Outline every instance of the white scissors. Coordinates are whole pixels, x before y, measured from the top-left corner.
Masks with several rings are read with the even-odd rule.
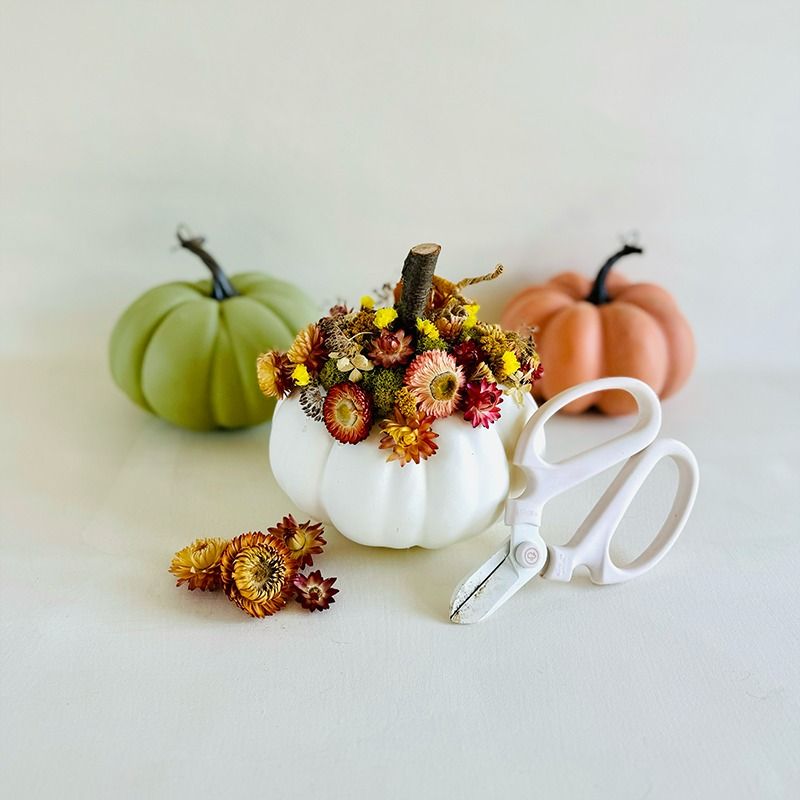
[[[456,588],[450,606],[450,620],[461,624],[478,622],[489,616],[534,577],[569,582],[577,566],[586,566],[595,584],[612,584],[630,580],[653,568],[666,554],[678,538],[689,516],[697,493],[699,474],[696,458],[686,445],[673,439],[656,439],[661,426],[661,406],[655,393],[647,384],[632,378],[607,378],[584,383],[560,393],[541,406],[527,423],[517,443],[513,463],[524,472],[526,487],[520,495],[506,501],[505,523],[511,527],[511,535],[495,554]],[[632,429],[617,437],[558,463],[552,463],[543,459],[535,447],[546,422],[559,410],[570,402],[587,394],[611,389],[628,391],[638,403],[638,416]],[[673,459],[679,470],[678,488],[668,517],[648,547],[628,565],[619,565],[610,557],[610,543],[625,512],[655,466],[665,457]],[[624,466],[566,545],[547,545],[540,535],[542,512],[547,501],[624,460]]]

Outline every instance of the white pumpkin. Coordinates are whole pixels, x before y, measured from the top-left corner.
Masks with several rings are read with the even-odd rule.
[[[520,431],[537,406],[528,394],[522,406],[509,397],[503,399],[500,419],[488,428],[474,428],[457,414],[434,422],[438,452],[418,464],[410,463],[402,467],[396,461],[386,462],[387,451],[379,449],[380,432],[376,427],[366,440],[356,445],[338,443],[329,435],[323,423],[314,421],[305,415],[295,395],[277,404],[272,421],[269,448],[273,477],[297,507],[314,518],[330,523],[346,537],[365,545],[398,548],[413,547],[438,548],[481,533],[496,521],[508,496],[510,481],[510,459]]]

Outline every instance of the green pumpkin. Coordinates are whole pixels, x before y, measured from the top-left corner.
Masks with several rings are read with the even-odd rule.
[[[149,290],[130,306],[115,325],[110,344],[111,373],[118,386],[138,405],[170,422],[191,429],[239,428],[258,424],[270,418],[276,401],[264,397],[258,387],[255,363],[259,354],[272,349],[288,350],[297,332],[318,316],[315,304],[299,289],[290,284],[253,271],[228,277],[204,248],[202,238],[186,238],[179,232],[180,245],[199,256],[212,272],[212,280],[167,283]]]

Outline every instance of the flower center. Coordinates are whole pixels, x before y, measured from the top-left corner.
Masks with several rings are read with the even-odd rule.
[[[335,414],[336,421],[342,426],[347,428],[352,427],[358,423],[358,415],[354,403],[348,399],[343,399],[336,405]]]
[[[453,372],[446,372],[438,375],[431,381],[430,386],[431,397],[438,401],[446,401],[452,399],[455,394],[458,387],[456,376]]]
[[[242,596],[254,602],[262,602],[278,595],[282,590],[286,574],[286,567],[282,557],[269,547],[256,545],[242,551],[236,558],[233,570],[233,578]]]

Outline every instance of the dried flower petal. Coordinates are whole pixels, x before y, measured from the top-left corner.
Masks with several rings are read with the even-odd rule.
[[[465,381],[463,369],[457,365],[453,356],[441,350],[431,350],[418,355],[410,365],[405,375],[405,383],[417,400],[422,411],[437,418],[445,417],[452,413],[459,399],[459,393]]]
[[[177,579],[176,587],[186,583],[189,590],[213,591],[219,588],[221,584],[220,563],[221,556],[228,542],[221,538],[201,538],[176,553],[171,562],[169,570]]]
[[[294,366],[285,354],[278,351],[270,351],[259,356],[256,365],[259,388],[265,396],[278,398],[287,396],[293,388],[292,373]]]
[[[307,575],[297,575],[294,580],[295,598],[303,607],[312,612],[316,610],[327,610],[335,600],[333,596],[340,591],[332,587],[337,579],[333,578],[324,579],[321,573],[318,569]]]
[[[466,395],[464,403],[465,410],[464,419],[472,423],[473,429],[482,426],[488,428],[490,424],[500,418],[501,413],[499,407],[503,400],[501,388],[495,383],[491,383],[483,379],[478,383],[468,383],[466,387]]]
[[[383,432],[379,445],[380,449],[387,449],[392,450],[386,461],[399,460],[401,467],[410,462],[419,463],[420,458],[425,459],[435,454],[439,446],[434,441],[439,435],[430,428],[434,420],[433,416],[417,417],[419,416],[406,417],[395,408],[393,420],[384,420],[380,426]]]
[[[292,556],[298,563],[299,567],[309,566],[313,565],[313,555],[323,553],[323,546],[327,544],[326,540],[323,538],[324,528],[321,524],[311,524],[310,520],[303,523],[298,523],[291,514],[286,516],[273,527],[269,528],[269,532],[282,538]]]
[[[293,582],[299,566],[280,537],[259,532],[250,532],[236,537],[228,543],[221,557],[220,566],[223,588],[229,599],[249,615],[260,618],[274,614],[284,606],[292,594]]]
[[[327,354],[324,344],[322,332],[318,325],[312,323],[299,332],[287,354],[288,359],[294,364],[303,365],[311,372],[317,372],[327,358]]]
[[[369,356],[375,363],[383,367],[389,367],[407,364],[413,355],[412,342],[412,337],[406,334],[402,329],[392,332],[384,329],[378,337],[373,340]]]

